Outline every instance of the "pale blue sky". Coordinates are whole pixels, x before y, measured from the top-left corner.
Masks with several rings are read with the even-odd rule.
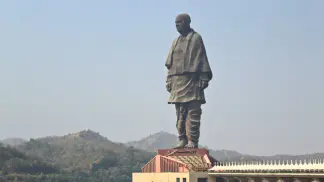
[[[89,128],[98,132],[114,141],[122,142],[138,139],[161,130],[176,133],[174,106],[167,104],[168,93],[165,89],[165,60],[173,39],[178,35],[173,21],[178,13],[187,12],[192,16],[192,27],[202,35],[214,74],[214,78],[206,92],[207,104],[203,106],[203,116],[201,130],[201,143],[215,149],[232,149],[244,153],[263,155],[278,153],[297,153],[324,152],[324,147],[321,142],[324,137],[324,85],[324,34],[324,0],[208,0],[203,1],[183,0],[171,1],[129,0],[111,1],[105,0],[87,1],[83,0],[55,1],[35,0],[31,1],[3,0],[0,4],[0,131],[0,139],[8,137],[21,137],[26,138],[53,135],[61,135]]]

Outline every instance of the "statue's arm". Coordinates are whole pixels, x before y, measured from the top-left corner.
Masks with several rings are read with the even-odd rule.
[[[166,88],[169,93],[171,90],[171,77],[169,76],[167,76],[166,81]]]
[[[211,79],[209,75],[210,75],[210,73],[204,72],[202,73],[200,73],[199,78],[200,80],[204,81],[209,82]]]
[[[209,81],[211,80],[209,74],[204,72],[202,73],[200,73],[199,77],[198,86],[202,89],[204,89],[208,87],[209,85]]]
[[[168,70],[171,69],[172,65],[172,56],[174,48],[178,40],[178,38],[174,39],[176,40],[173,40],[171,47],[169,51],[169,52],[165,66],[166,66]],[[166,88],[168,92],[170,92],[172,88],[171,86],[172,86],[171,80],[171,76],[167,75],[166,80]]]
[[[178,39],[174,39],[176,40],[173,40],[171,47],[169,51],[165,65],[167,68],[168,69],[170,69],[172,66],[172,56],[175,45]]]
[[[171,82],[171,78],[172,77],[168,76],[166,78],[166,83]]]
[[[201,71],[199,75],[199,86],[203,89],[207,88],[209,84],[209,82],[212,78],[213,77],[212,72],[210,69],[209,65],[206,51],[202,37],[198,34],[195,38],[195,46],[196,44],[199,48],[198,59],[202,59],[202,67]]]

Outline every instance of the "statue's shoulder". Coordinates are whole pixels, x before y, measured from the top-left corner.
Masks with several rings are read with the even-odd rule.
[[[202,40],[202,36],[198,33],[199,32],[193,31],[192,39],[197,40]]]
[[[178,36],[173,39],[173,43],[177,42],[180,37],[181,36]]]
[[[193,36],[200,37],[202,36],[198,33],[199,32],[194,31],[193,32]]]
[[[177,36],[177,37],[173,39],[172,43],[172,47],[174,47],[177,43],[178,40],[180,36]]]

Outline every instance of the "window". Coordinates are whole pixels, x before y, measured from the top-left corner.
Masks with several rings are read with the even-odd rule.
[[[208,182],[208,179],[206,178],[198,178],[197,182]]]
[[[180,182],[180,178],[176,178],[176,182]]]
[[[186,178],[183,178],[183,182],[186,182]]]
[[[224,178],[220,177],[216,177],[216,182],[225,182]]]

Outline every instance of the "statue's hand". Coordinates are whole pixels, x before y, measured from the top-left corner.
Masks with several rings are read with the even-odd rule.
[[[203,89],[207,88],[209,84],[208,83],[208,82],[203,80],[199,80],[198,87],[202,89]]]
[[[168,92],[171,92],[171,82],[166,82],[166,88]]]

